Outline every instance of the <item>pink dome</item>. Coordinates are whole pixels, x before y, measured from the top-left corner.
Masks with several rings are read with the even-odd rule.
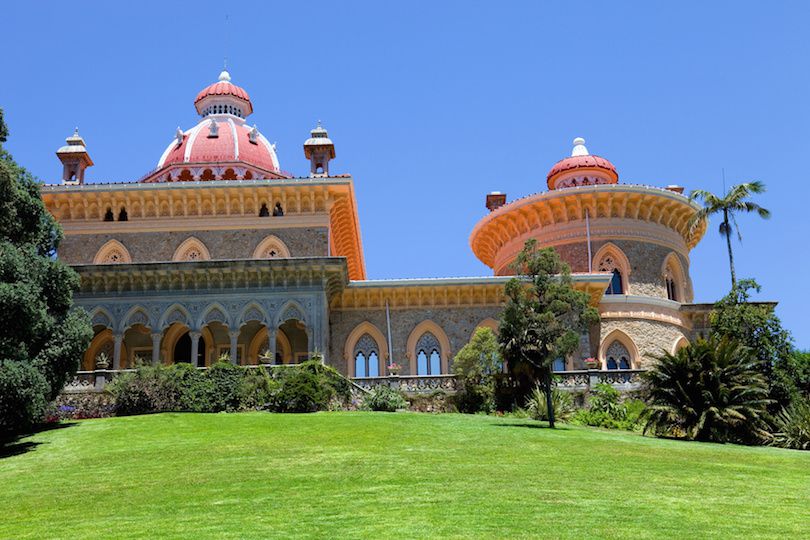
[[[178,144],[177,139],[171,142],[158,163],[158,169],[172,164],[197,163],[243,162],[267,171],[279,172],[279,164],[273,146],[257,130],[252,137],[251,132],[255,129],[246,125],[241,119],[218,116],[210,116],[203,119],[193,128],[183,133],[182,143]],[[212,123],[216,123],[216,136],[213,136]]]
[[[569,185],[588,185],[594,183],[618,183],[618,174],[616,168],[609,160],[595,155],[590,155],[586,147],[584,139],[578,137],[573,141],[574,147],[571,156],[558,161],[551,169],[547,176],[547,184],[549,189],[557,189],[561,187],[569,187]],[[570,174],[565,174],[574,171],[581,171],[585,173],[592,171],[593,175],[579,180],[572,179]],[[563,180],[557,180],[564,175]]]

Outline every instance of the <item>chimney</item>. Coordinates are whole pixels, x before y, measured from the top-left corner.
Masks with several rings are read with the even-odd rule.
[[[502,206],[506,203],[506,194],[495,191],[490,193],[486,197],[486,205],[487,209],[491,212]]]

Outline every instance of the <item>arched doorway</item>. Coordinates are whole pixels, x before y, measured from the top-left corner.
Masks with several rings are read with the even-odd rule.
[[[187,331],[178,338],[175,344],[173,354],[174,363],[189,363],[200,366],[206,366],[206,346],[205,341],[201,334],[198,338],[197,357],[196,362],[192,360],[192,340],[189,332]]]

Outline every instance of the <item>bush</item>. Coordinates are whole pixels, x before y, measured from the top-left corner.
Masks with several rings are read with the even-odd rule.
[[[593,389],[588,400],[588,408],[578,410],[573,414],[571,422],[575,424],[612,429],[619,429],[631,431],[640,430],[642,423],[642,419],[646,406],[643,401],[636,399],[622,400],[620,392],[608,384],[598,384]]]
[[[568,422],[574,413],[573,396],[569,393],[556,388],[552,388],[552,405],[556,419],[563,422]],[[538,386],[534,388],[526,402],[526,411],[530,417],[536,420],[548,421],[548,411],[545,391]]]
[[[712,337],[708,340],[700,339],[674,354],[667,353],[658,357],[658,361],[645,375],[648,407],[644,432],[651,431],[656,434],[704,441],[753,443],[769,437],[764,420],[768,399],[769,388],[760,370],[759,362],[748,348],[734,341]]]
[[[177,389],[170,377],[168,368],[161,366],[141,366],[133,372],[124,373],[115,378],[107,388],[115,399],[115,414],[120,415],[132,415],[179,410]]]
[[[47,406],[45,397],[49,391],[48,383],[40,371],[29,363],[17,362],[12,360],[0,361],[0,438],[5,435],[28,428],[33,424],[42,420]]]
[[[311,369],[302,369],[298,367],[287,368],[281,378],[281,384],[280,388],[273,397],[272,404],[272,409],[277,412],[288,413],[304,413],[324,410],[328,407],[333,390],[323,383],[323,379]]]
[[[178,363],[162,369],[166,371],[165,382],[168,386],[168,391],[172,396],[173,406],[172,410],[190,412],[208,412],[212,410],[212,398],[214,391],[212,382],[206,373],[187,363]]]
[[[495,384],[494,375],[502,370],[502,364],[498,350],[497,336],[490,328],[478,328],[470,341],[456,355],[453,362],[453,371],[460,384],[460,390],[455,397],[455,402],[459,410],[466,413],[491,412],[495,409]]]
[[[775,415],[772,423],[774,432],[769,441],[771,445],[787,448],[801,450],[810,450],[810,401],[802,399],[797,399],[786,409],[784,409]]]
[[[373,389],[370,394],[366,395],[363,399],[362,408],[366,410],[389,412],[394,412],[399,409],[403,409],[407,408],[409,404],[399,392],[387,386],[382,386]]]

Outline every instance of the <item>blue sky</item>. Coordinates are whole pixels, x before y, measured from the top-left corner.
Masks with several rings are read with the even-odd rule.
[[[583,135],[591,152],[611,159],[625,182],[722,190],[722,168],[729,185],[758,178],[769,188],[759,202],[774,212],[771,221],[742,217],[743,244],[735,243],[738,276],[753,276],[764,286],[760,299],[780,301],[778,312],[801,348],[810,348],[808,254],[810,184],[806,166],[810,157],[810,42],[807,38],[808,2],[679,2],[411,2],[208,3],[198,2],[142,2],[22,3],[4,7],[4,57],[0,101],[13,134],[7,145],[21,163],[46,182],[58,182],[61,172],[54,151],[78,124],[96,164],[88,173],[90,181],[132,181],[154,167],[178,125],[186,129],[197,121],[192,101],[199,90],[216,79],[226,53],[233,81],[249,91],[256,109],[251,119],[277,147],[282,168],[301,175],[309,172],[301,146],[317,119],[322,119],[337,147],[332,172],[354,174],[369,278],[488,275],[468,247],[468,234],[484,212],[484,195],[491,190],[505,191],[510,199],[545,189],[547,169],[570,152],[572,138]],[[712,302],[728,290],[728,261],[716,220],[690,260],[697,301]]]

